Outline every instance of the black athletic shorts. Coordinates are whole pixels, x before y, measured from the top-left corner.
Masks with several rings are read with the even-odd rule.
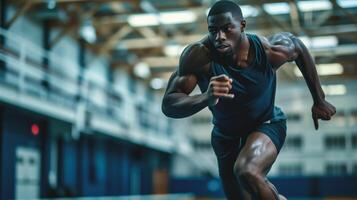
[[[220,131],[218,127],[214,127],[212,131],[211,143],[218,160],[229,158],[236,159],[239,153],[244,145],[246,140],[249,135],[249,133],[241,134],[244,137],[235,137],[237,138],[226,137],[225,134]],[[280,121],[268,122],[263,123],[251,131],[250,133],[257,131],[261,132],[267,135],[271,139],[275,146],[278,152],[279,153],[284,143],[286,136],[286,120],[278,120]]]

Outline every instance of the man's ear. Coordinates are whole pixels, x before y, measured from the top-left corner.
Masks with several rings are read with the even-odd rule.
[[[246,26],[246,20],[242,19],[244,20],[241,20],[240,26],[241,32],[244,32],[244,30]]]

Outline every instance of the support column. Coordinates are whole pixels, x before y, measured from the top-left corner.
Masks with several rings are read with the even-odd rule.
[[[84,70],[86,67],[86,61],[85,63],[86,56],[85,41],[82,39],[79,40],[78,57],[78,62],[80,69],[79,68],[79,73],[77,81],[77,85],[80,86],[83,84],[84,76]],[[76,101],[80,101],[83,94],[82,87],[80,87],[80,89],[77,95]]]
[[[3,180],[3,148],[3,132],[4,114],[4,108],[1,104],[0,107],[0,199],[4,199],[3,198],[2,194],[4,194],[3,191],[3,185],[4,187]]]
[[[5,22],[6,24],[6,8],[7,4],[6,0],[0,0],[0,28],[2,29],[6,29]],[[4,61],[2,60],[0,60],[0,79],[3,78],[4,74],[6,70],[6,66]],[[5,39],[1,34],[0,36],[0,47],[2,48],[5,44]]]
[[[43,23],[43,46],[44,50],[49,51],[50,49],[50,21],[48,20],[44,20]],[[48,72],[50,61],[48,58],[49,57],[43,57],[42,63],[43,65],[43,70],[46,72],[45,75],[44,79],[42,83],[43,86],[47,93],[48,91],[49,93],[50,87],[48,79]]]
[[[3,155],[2,157],[3,151],[3,112],[4,114],[3,110],[4,110],[2,105],[0,105],[0,197],[2,200],[3,188],[3,175],[2,177],[3,169]],[[0,0],[0,28],[2,28],[2,30],[5,26],[6,14],[6,0]],[[0,80],[3,78],[6,67],[5,62],[2,60],[0,60]],[[5,39],[4,37],[0,35],[0,47],[3,47],[5,43]]]

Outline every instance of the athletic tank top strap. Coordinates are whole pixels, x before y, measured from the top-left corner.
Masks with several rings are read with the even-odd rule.
[[[250,48],[254,48],[255,54],[255,61],[252,63],[256,63],[254,64],[259,67],[264,71],[269,71],[272,69],[271,65],[268,61],[268,59],[263,45],[260,39],[257,35],[253,34],[247,34],[247,36],[250,42],[251,46]]]

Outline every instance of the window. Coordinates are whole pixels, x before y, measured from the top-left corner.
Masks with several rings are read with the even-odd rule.
[[[298,135],[294,136],[289,136],[288,134],[286,141],[284,145],[285,149],[290,150],[301,150],[302,148],[303,143],[302,136]]]
[[[291,121],[297,122],[301,121],[301,115],[297,113],[287,113],[286,116],[288,121],[291,122],[293,122]]]
[[[278,168],[279,174],[285,176],[298,176],[302,175],[303,171],[303,168],[301,164],[297,163],[295,164],[281,164]]]
[[[139,119],[139,123],[141,126],[141,127],[146,129],[149,128],[150,124],[149,125],[148,115],[148,111],[147,111],[145,106],[141,105],[137,105],[136,107]]]
[[[345,125],[346,117],[344,112],[337,112],[332,118],[333,124],[336,125],[341,126]]]
[[[202,116],[198,117],[194,117],[192,120],[193,124],[210,124],[212,120],[211,117],[212,116]]]
[[[328,163],[326,166],[326,175],[334,175],[332,176],[341,175],[346,175],[347,173],[347,165],[344,163]]]
[[[324,142],[326,149],[330,150],[333,149],[345,149],[346,147],[346,140],[345,136],[341,135],[337,135],[339,136],[328,136],[326,137]]]
[[[357,110],[355,109],[351,111],[351,124],[357,124]]]
[[[352,140],[352,147],[353,149],[357,149],[357,134],[353,134],[355,135],[352,135],[351,142]]]
[[[136,85],[137,84],[135,79],[133,77],[129,76],[127,77],[128,81],[128,88],[131,93],[136,93],[136,88],[137,90]]]
[[[211,147],[211,143],[209,142],[203,141],[199,141],[195,140],[193,143],[194,147],[198,149],[210,149]]]

